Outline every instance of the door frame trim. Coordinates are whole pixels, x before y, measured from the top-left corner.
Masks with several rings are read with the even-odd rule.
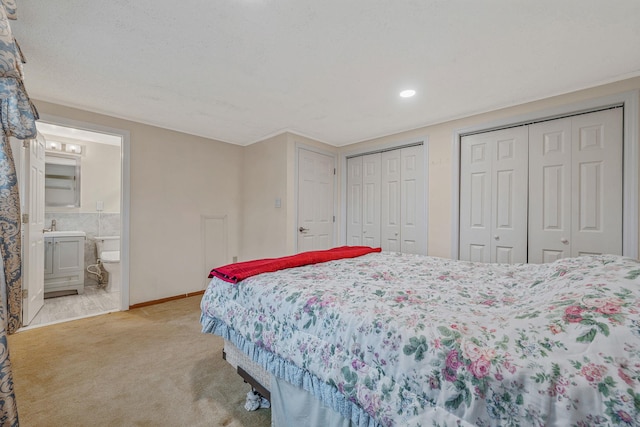
[[[451,259],[459,259],[460,217],[460,145],[462,137],[469,134],[487,132],[513,126],[523,125],[538,121],[556,119],[572,115],[592,112],[610,107],[623,106],[623,245],[623,256],[638,259],[639,229],[638,191],[639,161],[639,121],[640,109],[639,104],[640,90],[630,91],[540,110],[521,115],[512,116],[455,130],[452,143],[452,214],[451,237]]]
[[[130,293],[129,273],[130,269],[130,132],[127,130],[105,126],[89,122],[81,121],[60,116],[42,113],[39,120],[47,123],[69,127],[100,133],[104,133],[121,137],[121,193],[120,197],[121,221],[121,249],[120,260],[121,268],[120,311],[125,311],[129,309]]]

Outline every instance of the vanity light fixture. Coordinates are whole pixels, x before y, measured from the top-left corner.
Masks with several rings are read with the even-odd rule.
[[[62,152],[72,154],[81,155],[84,150],[84,146],[79,144],[67,143],[62,143],[57,141],[47,140],[46,143],[45,148],[47,151]]]
[[[407,98],[409,98],[415,95],[416,93],[416,91],[412,89],[408,89],[400,92],[400,97]]]
[[[61,151],[62,149],[62,143],[55,141],[47,140],[46,143],[46,149],[49,150]]]
[[[82,152],[82,146],[77,144],[67,144],[69,143],[65,144],[65,151],[71,153],[77,154],[81,154]]]

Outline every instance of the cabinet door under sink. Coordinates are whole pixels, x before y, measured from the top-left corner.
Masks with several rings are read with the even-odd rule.
[[[47,238],[45,254],[45,278],[44,283],[45,293],[50,292],[66,290],[76,290],[79,294],[84,292],[84,248],[85,236],[76,236]]]
[[[84,239],[79,239],[76,237],[57,237],[55,241],[54,261],[56,270],[61,273],[72,271],[83,270],[83,265],[79,264],[84,262],[84,258],[83,254],[84,250]]]
[[[54,238],[45,238],[44,253],[44,273],[45,277],[53,274],[53,252]]]

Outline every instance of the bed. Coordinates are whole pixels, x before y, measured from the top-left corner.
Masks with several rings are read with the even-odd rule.
[[[609,255],[563,259],[549,264],[481,264],[415,255],[380,252],[259,274],[233,283],[213,277],[201,301],[203,332],[219,335],[276,379],[304,390],[322,404],[357,426],[534,425],[640,425],[640,262],[627,258]]]

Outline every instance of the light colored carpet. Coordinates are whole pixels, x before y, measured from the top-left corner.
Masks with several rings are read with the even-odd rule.
[[[21,425],[26,427],[53,426],[193,426],[270,427],[270,409],[248,412],[243,407],[246,395],[250,389],[222,357],[222,338],[200,333],[199,314],[200,295],[125,312],[119,312],[28,330],[9,336],[9,349],[13,370],[15,391]]]

